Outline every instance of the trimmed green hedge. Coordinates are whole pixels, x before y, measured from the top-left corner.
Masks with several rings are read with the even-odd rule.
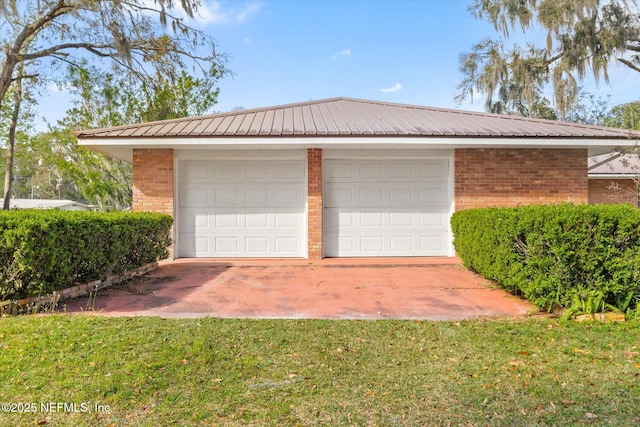
[[[639,295],[640,288],[640,210],[626,205],[562,205],[528,206],[512,208],[489,208],[460,211],[452,216],[452,228],[454,235],[454,245],[465,266],[496,282],[509,291],[523,296],[541,308],[551,310],[555,307],[570,307],[577,293],[603,292],[605,303],[620,307],[630,294]]]
[[[171,239],[170,232],[173,221],[171,216],[153,213],[109,213],[50,211],[0,211],[0,299],[15,298],[48,293],[82,283],[103,278],[110,273],[120,273],[167,257]]]

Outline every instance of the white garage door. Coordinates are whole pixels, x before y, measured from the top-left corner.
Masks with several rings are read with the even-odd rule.
[[[304,257],[306,253],[305,246],[305,223],[306,213],[304,160],[281,161],[267,160],[222,160],[208,161],[182,160],[178,166],[179,209],[178,216],[178,252],[180,257]]]
[[[324,233],[325,257],[444,256],[449,255],[449,220],[451,201],[449,185],[449,159],[373,160],[326,159],[324,173]]]

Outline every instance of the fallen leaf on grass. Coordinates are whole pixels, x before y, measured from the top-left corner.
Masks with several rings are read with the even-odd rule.
[[[525,351],[519,351],[518,354],[522,356],[529,356],[530,354],[529,352]]]
[[[594,419],[598,416],[592,413],[587,413],[585,414],[586,418],[590,419]]]
[[[584,354],[590,354],[590,351],[577,348],[573,348],[573,351],[577,353]]]
[[[562,404],[566,406],[572,405],[577,403],[576,402],[572,400],[568,399],[564,399],[563,401],[562,399]]]

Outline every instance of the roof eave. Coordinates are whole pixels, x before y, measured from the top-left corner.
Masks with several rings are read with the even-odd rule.
[[[589,179],[638,179],[640,176],[640,174],[617,174],[613,173],[607,174],[595,174],[589,173],[588,176]]]
[[[201,150],[296,149],[315,148],[384,149],[403,148],[426,149],[485,148],[587,148],[590,156],[607,153],[635,145],[634,140],[593,138],[548,138],[538,137],[534,138],[476,137],[466,137],[372,136],[353,136],[349,137],[323,136],[309,137],[305,136],[285,137],[246,137],[208,137],[188,138],[176,137],[86,138],[79,139],[79,144],[112,157],[131,163],[134,149],[152,149]]]

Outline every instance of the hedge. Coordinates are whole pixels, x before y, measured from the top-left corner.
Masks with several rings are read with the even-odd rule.
[[[574,295],[602,292],[605,302],[618,307],[631,294],[640,295],[640,210],[627,205],[561,205],[525,206],[513,208],[487,208],[461,211],[454,214],[451,221],[455,248],[465,266],[496,282],[500,286],[511,292],[521,295],[538,306],[550,311],[557,307],[571,307]]]
[[[117,274],[167,257],[171,239],[170,232],[173,221],[171,216],[153,213],[110,213],[51,211],[0,211],[0,300],[50,293],[80,283],[101,279],[111,274]]]

